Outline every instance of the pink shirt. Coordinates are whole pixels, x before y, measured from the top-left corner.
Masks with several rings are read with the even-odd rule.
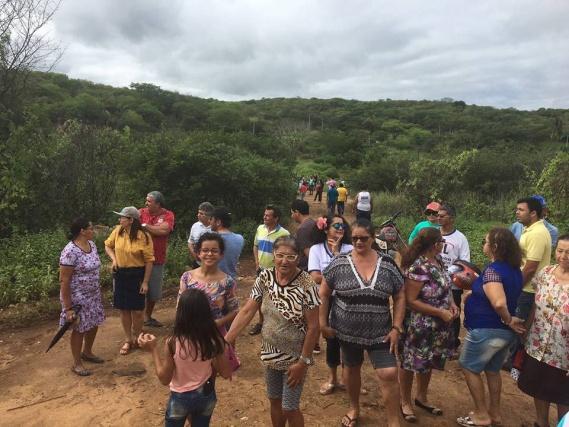
[[[189,348],[189,354],[180,344],[177,338],[175,353],[173,357],[175,366],[173,376],[169,386],[171,391],[181,393],[196,390],[206,382],[212,374],[212,360],[207,360],[203,361],[198,353],[196,360],[193,360],[196,354],[196,350],[190,343],[186,343]]]

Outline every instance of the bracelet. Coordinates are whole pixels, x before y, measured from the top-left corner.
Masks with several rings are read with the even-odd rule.
[[[399,326],[393,325],[391,328],[391,330],[395,329],[399,334],[403,334],[403,330]]]

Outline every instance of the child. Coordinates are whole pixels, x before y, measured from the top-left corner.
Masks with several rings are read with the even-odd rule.
[[[152,352],[156,374],[163,385],[169,384],[171,392],[165,416],[165,425],[183,427],[187,418],[191,421],[192,427],[208,426],[216,403],[215,380],[216,372],[225,378],[230,378],[232,372],[226,353],[228,347],[215,324],[206,295],[202,291],[195,289],[188,289],[181,294],[179,298],[173,334],[165,340],[164,347],[166,358],[162,359],[158,350],[156,337],[150,334],[139,334],[138,343],[142,349]]]

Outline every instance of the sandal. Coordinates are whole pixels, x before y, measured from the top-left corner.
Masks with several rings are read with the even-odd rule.
[[[404,407],[400,406],[401,415],[405,421],[411,423],[415,423],[417,422],[417,418],[415,414],[411,413],[406,414],[403,410],[403,408]]]
[[[89,362],[97,364],[101,364],[105,361],[101,358],[97,356],[93,355],[86,355],[85,353],[81,353],[81,359]]]
[[[75,374],[79,376],[84,377],[91,375],[91,371],[88,370],[83,367],[75,366],[74,365],[71,369],[71,371]]]
[[[126,341],[120,349],[119,352],[120,355],[128,355],[130,352],[134,347],[133,342],[127,341]]]
[[[345,414],[342,419],[341,422],[341,426],[348,427],[356,427],[358,423],[358,417],[351,418],[348,414]]]
[[[443,412],[440,408],[428,405],[421,402],[417,399],[414,400],[415,405],[433,415],[438,416],[442,416]],[[462,418],[466,418],[464,417],[459,417]]]
[[[336,384],[328,382],[329,383],[325,383],[320,387],[319,392],[322,395],[328,395],[332,394],[335,390],[337,386]]]
[[[466,427],[487,427],[491,425],[492,424],[476,424],[472,419],[470,416],[465,416],[463,417],[458,417],[456,421],[460,425]]]

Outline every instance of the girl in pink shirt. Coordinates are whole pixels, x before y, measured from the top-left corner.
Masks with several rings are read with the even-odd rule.
[[[186,419],[190,420],[192,427],[209,426],[211,417],[216,404],[215,379],[217,373],[226,378],[230,378],[232,372],[227,355],[228,346],[215,324],[206,295],[198,289],[188,289],[181,294],[179,298],[173,334],[164,341],[165,360],[162,358],[158,349],[156,337],[150,334],[141,334],[138,339],[139,346],[152,353],[156,374],[163,385],[169,384],[171,392],[165,416],[165,426],[184,426]]]

